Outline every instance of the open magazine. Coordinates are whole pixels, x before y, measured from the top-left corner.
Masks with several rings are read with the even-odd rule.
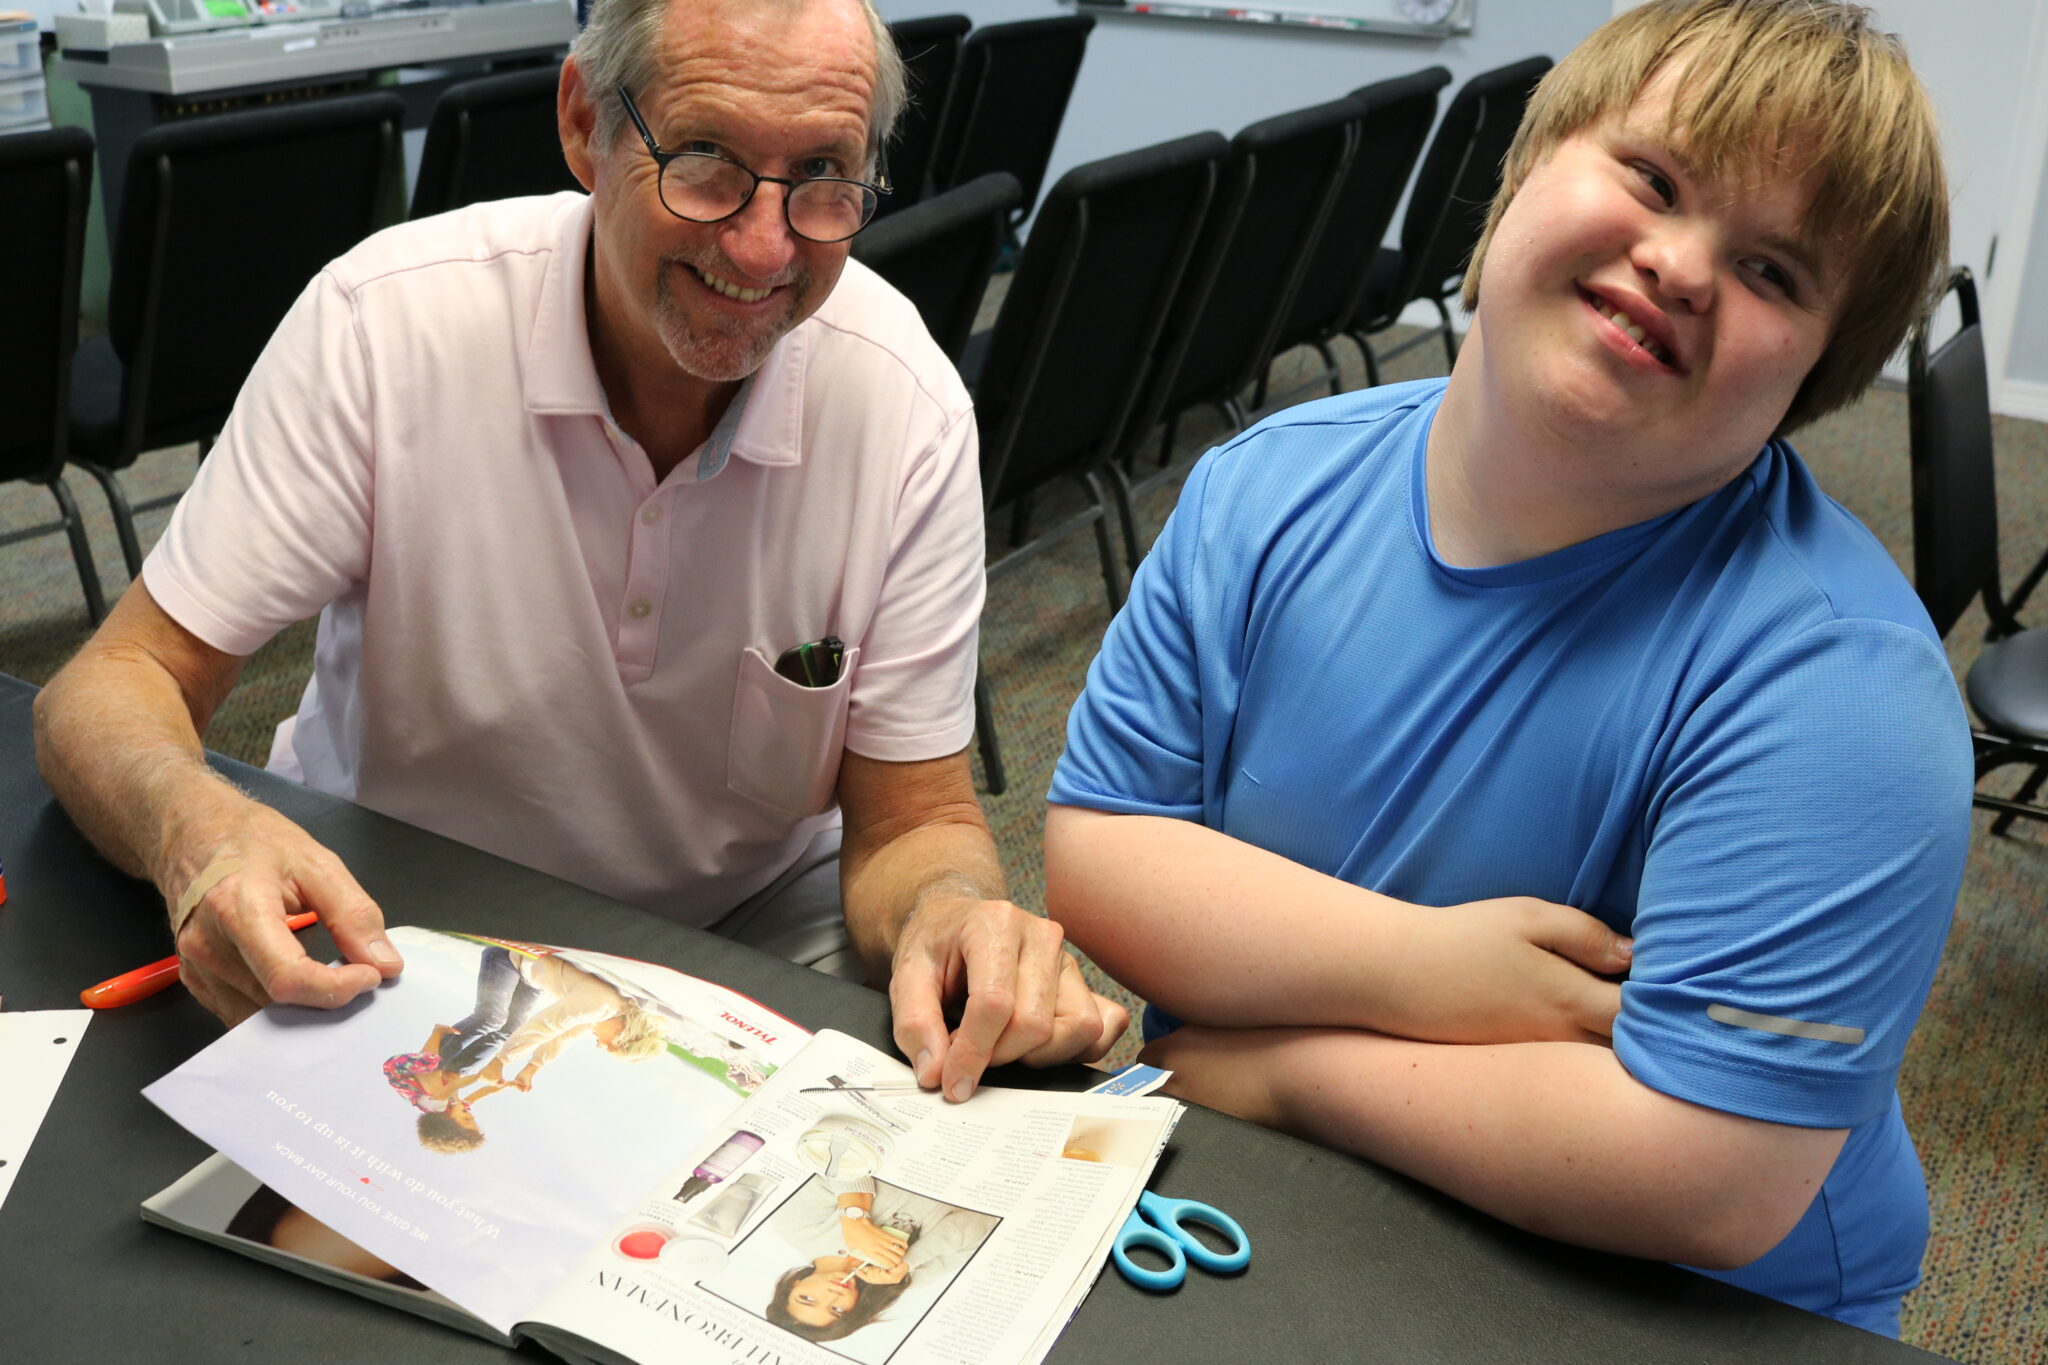
[[[920,1090],[905,1064],[844,1034],[808,1032],[746,997],[659,966],[598,954],[412,928],[391,931],[408,964],[403,976],[336,1012],[274,1007],[252,1017],[143,1093],[220,1153],[144,1204],[144,1218],[503,1343],[532,1338],[568,1361],[906,1365],[1041,1360],[1093,1282],[1176,1122],[1181,1106],[1163,1097],[983,1089],[959,1106]]]

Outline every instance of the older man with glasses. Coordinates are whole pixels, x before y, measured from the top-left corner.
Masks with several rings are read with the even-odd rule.
[[[897,1040],[925,1083],[964,1099],[989,1063],[1096,1057],[1123,1031],[1123,1009],[1089,992],[1053,925],[1010,904],[966,763],[983,553],[974,423],[967,393],[904,299],[846,257],[885,187],[879,152],[905,95],[902,64],[868,0],[597,0],[563,70],[558,115],[567,163],[589,192],[479,205],[378,234],[316,277],[271,342],[193,488],[115,614],[38,701],[39,758],[50,786],[109,857],[163,890],[188,983],[228,1021],[273,1000],[336,1006],[401,970],[378,909],[328,849],[208,771],[197,738],[251,653],[287,623],[322,614],[313,680],[271,752],[272,770],[651,909],[821,967],[890,980]],[[347,961],[310,962],[281,921],[300,906],[319,909]]]

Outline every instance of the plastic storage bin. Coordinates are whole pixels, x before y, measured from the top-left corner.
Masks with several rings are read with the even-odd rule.
[[[27,76],[40,76],[42,72],[39,47],[39,29],[35,20],[0,22],[0,82]]]
[[[26,79],[0,80],[0,133],[22,130],[47,123],[48,115],[44,80],[39,74]]]

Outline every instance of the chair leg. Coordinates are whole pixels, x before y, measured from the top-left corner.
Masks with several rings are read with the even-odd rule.
[[[1142,558],[1135,521],[1133,490],[1125,470],[1118,463],[1112,462],[1108,466],[1111,493],[1114,499],[1125,543],[1127,562],[1130,572],[1134,573]]]
[[[2015,802],[2026,804],[2033,802],[2048,776],[2048,767],[2036,765],[2014,797]],[[2010,813],[2001,813],[1991,826],[1991,834],[2004,835],[2016,817]]]
[[[1098,552],[1098,556],[1107,596],[1112,612],[1120,610],[1124,600],[1124,588],[1109,534],[1108,520],[1111,510],[1111,503],[1104,493],[1100,480],[1092,473],[1084,473],[1079,476],[1094,501],[1095,511],[1092,521]]]
[[[1366,374],[1366,387],[1376,387],[1382,383],[1377,356],[1369,340],[1363,333],[1354,332],[1348,334],[1361,350]]]
[[[1441,298],[1432,299],[1441,319],[1441,327],[1448,364],[1454,368],[1457,359],[1458,345],[1450,311]]]
[[[1009,534],[1009,544],[1012,549],[1022,546],[1029,538],[1029,531],[1033,510],[1033,494],[1028,492],[1019,496],[1013,504]]]
[[[1179,413],[1174,413],[1165,419],[1157,461],[1159,467],[1164,468],[1171,464],[1174,453],[1174,446],[1177,439]]]
[[[978,664],[974,689],[974,702],[976,737],[990,795],[1001,795],[1008,789],[992,710],[992,690]]]
[[[58,502],[78,573],[87,603],[91,623],[96,627],[105,619],[106,609],[102,587],[91,553],[78,505],[60,473],[48,486]]]
[[[1252,399],[1251,407],[1253,411],[1258,411],[1264,407],[1268,390],[1268,385],[1271,374],[1272,363],[1270,361],[1267,370],[1260,375],[1256,382]]]
[[[130,506],[114,472],[92,462],[74,461],[100,483],[114,519],[125,564],[131,579],[139,578],[142,558]]]
[[[1233,431],[1241,431],[1250,424],[1244,410],[1235,397],[1222,399],[1217,405],[1227,419],[1232,423]]]
[[[1327,342],[1319,341],[1313,343],[1328,372],[1331,396],[1339,396],[1344,392],[1341,375],[1337,361]]]

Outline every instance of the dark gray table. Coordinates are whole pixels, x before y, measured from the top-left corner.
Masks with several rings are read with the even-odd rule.
[[[1153,1187],[1215,1202],[1238,1216],[1256,1246],[1250,1270],[1236,1279],[1195,1272],[1178,1293],[1153,1297],[1106,1273],[1054,1351],[1053,1361],[1477,1362],[1894,1362],[1937,1358],[1668,1266],[1587,1252],[1516,1231],[1382,1169],[1197,1108],[1182,1122]],[[125,1362],[503,1360],[499,1348],[140,1222],[137,1206],[208,1154],[137,1092],[217,1035],[218,1026],[181,988],[95,1018],[0,1215],[0,1358],[12,1364]],[[728,984],[810,1027],[834,1027],[888,1048],[885,997],[790,965],[225,760],[236,780],[304,825],[346,861],[392,922],[496,933],[635,956]],[[0,992],[10,1010],[76,1008],[78,990],[169,952],[162,907],[153,892],[97,859],[34,771],[29,686],[0,674],[0,847],[10,899],[0,910]],[[1073,1067],[1057,1073],[1004,1073],[1002,1083],[1080,1085],[1093,1076]],[[317,928],[308,945],[332,951]]]

